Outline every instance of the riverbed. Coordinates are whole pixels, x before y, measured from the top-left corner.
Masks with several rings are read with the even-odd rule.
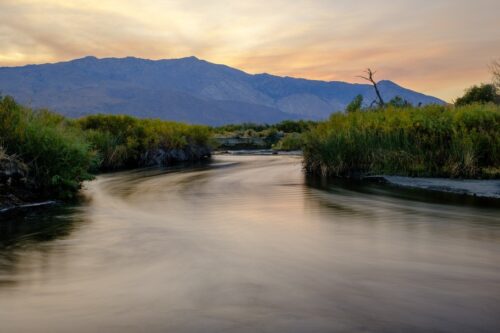
[[[376,184],[340,184],[305,178],[299,156],[253,156],[219,155],[208,164],[187,168],[137,170],[103,175],[85,185],[80,203],[39,212],[0,222],[0,332],[391,332],[498,332],[500,328],[500,210],[499,201],[394,188]]]

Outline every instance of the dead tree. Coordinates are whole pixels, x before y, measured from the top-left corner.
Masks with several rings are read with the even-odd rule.
[[[492,72],[493,82],[494,84],[499,91],[500,89],[500,59],[493,61],[490,66],[491,74]]]
[[[377,105],[378,103],[379,107],[384,107],[385,105],[385,103],[382,97],[378,88],[377,82],[374,80],[374,76],[376,72],[374,72],[369,68],[365,70],[365,74],[366,72],[367,76],[357,76],[359,77],[370,82],[373,86],[378,100]]]

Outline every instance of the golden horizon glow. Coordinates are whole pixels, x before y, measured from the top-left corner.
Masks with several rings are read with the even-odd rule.
[[[178,58],[192,55],[211,62],[224,64],[252,73],[267,73],[311,79],[361,82],[356,77],[366,66],[378,70],[377,79],[388,79],[409,88],[450,101],[471,85],[489,81],[488,63],[500,56],[500,2],[496,0],[439,0],[424,4],[415,0],[381,1],[315,0],[274,0],[241,2],[218,0],[172,0],[168,1],[110,0],[66,1],[2,0],[0,4],[0,67],[63,61],[90,55],[98,57],[122,57],[131,56],[153,59]]]

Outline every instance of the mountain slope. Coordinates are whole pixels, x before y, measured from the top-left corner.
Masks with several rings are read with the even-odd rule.
[[[121,113],[144,117],[150,117],[214,125],[238,122],[275,122],[287,119],[324,119],[332,112],[342,110],[357,94],[362,94],[368,103],[375,98],[370,85],[319,81],[274,76],[267,74],[251,75],[228,66],[213,64],[194,57],[155,61],[130,57],[97,59],[93,56],[52,64],[0,68],[0,93],[11,95],[23,103],[27,103],[34,107],[46,107],[72,117],[95,113]],[[381,92],[387,100],[398,95],[415,104],[444,103],[440,100],[403,88],[390,81],[380,81]]]

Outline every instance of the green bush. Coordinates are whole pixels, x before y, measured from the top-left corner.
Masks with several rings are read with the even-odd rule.
[[[471,104],[476,103],[495,103],[500,104],[500,97],[497,93],[497,90],[494,84],[482,84],[479,86],[474,85],[470,88],[466,90],[465,94],[461,97],[457,98],[455,102],[455,106],[462,106]]]
[[[5,97],[0,100],[0,137],[1,143],[8,154],[15,154],[26,163],[29,169],[29,176],[34,189],[43,196],[71,197],[80,187],[82,181],[91,179],[92,175],[88,171],[95,162],[95,156],[91,151],[82,133],[65,121],[62,116],[46,111],[34,112],[17,104],[11,97]]]
[[[91,115],[76,121],[77,126],[84,131],[87,139],[98,154],[100,164],[99,168],[103,170],[111,170],[129,167],[140,167],[140,159],[142,154],[149,150],[162,149],[166,150],[173,149],[181,149],[188,150],[194,146],[208,146],[211,135],[210,129],[206,126],[190,125],[153,119],[139,119],[123,115]]]
[[[304,142],[303,138],[303,134],[297,133],[287,133],[279,142],[274,145],[273,144],[273,149],[276,150],[290,151],[297,150],[301,150],[303,147]]]
[[[346,114],[333,114],[329,120],[320,124],[309,133],[305,135],[304,160],[306,170],[311,173],[342,177],[347,177],[368,174],[385,174],[419,176],[474,177],[499,177],[496,171],[500,165],[500,108],[497,106],[476,104],[457,108],[445,106],[432,105],[421,108],[389,106],[383,109],[366,112],[357,112]]]
[[[349,113],[358,111],[362,109],[363,100],[363,96],[361,95],[357,95],[347,106],[345,111]]]
[[[211,135],[210,128],[203,126],[196,126],[151,119],[139,119],[128,116],[116,115],[95,115],[76,120],[69,120],[58,114],[43,110],[33,111],[18,104],[10,97],[0,98],[0,144],[5,150],[5,154],[15,154],[28,166],[30,183],[33,191],[40,197],[52,197],[65,198],[73,196],[80,187],[83,181],[92,179],[92,173],[107,170],[140,166],[141,156],[150,150],[161,149],[165,150],[180,149],[187,153],[196,152],[190,155],[194,158],[207,150]]]

